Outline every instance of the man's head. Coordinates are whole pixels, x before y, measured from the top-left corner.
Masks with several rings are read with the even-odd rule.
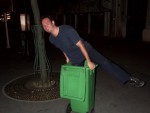
[[[51,17],[45,17],[43,18],[42,19],[42,24],[43,28],[46,32],[51,33],[52,32],[54,27],[56,27],[55,24],[55,22],[53,18]]]

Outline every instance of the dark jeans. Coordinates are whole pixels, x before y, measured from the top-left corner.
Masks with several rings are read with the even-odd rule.
[[[91,48],[88,52],[90,57],[93,62],[97,64],[107,72],[109,73],[107,74],[109,74],[117,79],[122,83],[123,83],[127,82],[130,78],[130,74],[123,69],[119,66],[108,59],[101,54],[93,48]]]

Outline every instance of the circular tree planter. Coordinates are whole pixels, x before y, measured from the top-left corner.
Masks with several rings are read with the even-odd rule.
[[[60,98],[60,94],[59,79],[59,73],[55,72],[53,72],[53,79],[52,79],[46,83],[42,84],[39,79],[38,77],[37,77],[33,74],[21,77],[13,80],[7,83],[3,88],[3,93],[8,97],[19,100],[30,101],[40,101],[51,100]]]

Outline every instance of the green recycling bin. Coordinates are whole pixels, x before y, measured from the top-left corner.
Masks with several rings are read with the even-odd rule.
[[[70,64],[65,64],[61,66],[60,79],[60,96],[63,98],[70,99],[70,102],[67,107],[66,112],[66,113],[70,113],[71,111],[79,113],[90,113],[94,111],[95,97],[95,70],[90,70],[88,66],[87,65],[86,60],[84,66],[73,66]]]

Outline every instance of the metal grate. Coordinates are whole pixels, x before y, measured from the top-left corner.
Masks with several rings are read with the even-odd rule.
[[[60,94],[59,79],[59,73],[53,73],[53,76],[54,74],[53,80],[49,81],[49,85],[47,84],[40,86],[42,85],[38,85],[39,81],[39,78],[34,76],[34,74],[32,75],[25,76],[14,80],[8,84],[4,87],[4,93],[8,96],[12,98],[20,100],[35,101],[39,101],[50,100],[60,98]]]

